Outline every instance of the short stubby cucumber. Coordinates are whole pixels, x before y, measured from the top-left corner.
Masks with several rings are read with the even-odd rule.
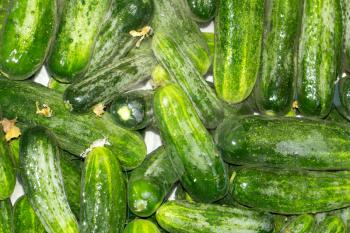
[[[342,20],[343,26],[343,69],[347,71],[348,72],[350,72],[350,1],[346,0],[341,0],[342,14],[343,22]]]
[[[124,230],[123,233],[159,233],[161,232],[156,225],[152,222],[148,220],[141,219],[138,219],[134,220],[129,223],[128,224]]]
[[[0,200],[0,233],[13,233],[13,224],[12,226],[13,218],[13,208],[10,199]]]
[[[315,217],[311,215],[307,214],[305,214],[296,217],[287,223],[280,232],[281,233],[313,233],[314,228],[315,224]]]
[[[0,182],[1,186],[0,191],[0,200],[3,200],[9,198],[13,192],[15,187],[16,181],[16,172],[12,163],[11,158],[10,150],[5,140],[5,137],[2,130],[1,123],[0,125]]]
[[[329,216],[321,222],[320,223],[315,230],[314,233],[345,233],[347,232],[345,223],[343,221],[339,216]]]
[[[213,19],[216,15],[219,1],[217,0],[187,0],[187,3],[190,9],[192,18],[196,21],[201,22],[208,22]]]

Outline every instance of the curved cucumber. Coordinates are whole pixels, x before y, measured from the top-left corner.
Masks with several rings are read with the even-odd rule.
[[[20,143],[20,162],[21,176],[23,183],[23,187],[28,199],[45,228],[48,233],[78,233],[78,223],[69,206],[65,193],[59,158],[60,150],[57,145],[56,139],[52,133],[46,129],[40,126],[27,129],[22,135]]]
[[[184,187],[194,199],[204,202],[212,202],[221,198],[226,194],[227,188],[227,176],[223,162],[209,133],[204,127],[190,101],[179,87],[175,85],[168,85],[157,90],[154,97],[153,106],[156,120],[165,144],[168,146],[171,151],[170,158],[173,163],[174,168],[181,177],[180,179]]]
[[[2,31],[3,26],[5,23],[5,22],[9,8],[11,1],[12,0],[2,0],[0,3],[0,31]]]
[[[129,223],[128,224],[124,230],[123,233],[141,233],[139,232],[146,233],[160,233],[160,231],[156,225],[150,221],[142,219],[136,219]]]
[[[161,206],[158,210],[156,215],[157,221],[160,225],[163,228],[171,233],[175,233],[179,232],[186,233],[195,233],[199,232],[206,233],[221,233],[225,232],[250,233],[265,233],[272,232],[273,228],[273,220],[271,215],[258,212],[253,210],[236,208],[216,205],[211,204],[191,203],[180,201],[170,201]]]
[[[314,216],[307,214],[303,214],[305,215],[301,215],[293,219],[285,226],[283,228],[280,232],[281,233],[313,233],[313,231],[315,224],[315,220]]]
[[[110,150],[105,147],[97,147],[88,154],[85,161],[82,179],[81,202],[81,216],[80,231],[85,233],[96,232],[121,232],[124,226],[126,219],[126,190],[124,176],[117,160]]]
[[[238,202],[243,205],[270,212],[284,214],[297,214],[323,212],[350,206],[350,172],[346,171],[342,172],[307,171],[299,170],[290,170],[263,168],[252,168],[246,167],[237,171],[230,189],[233,198]]]
[[[143,217],[147,217],[153,214],[159,208],[167,194],[171,191],[171,189],[177,180],[179,179],[173,168],[172,164],[168,155],[168,151],[163,147],[161,147],[150,154],[148,159],[139,167],[131,172],[131,175],[128,182],[128,199],[129,207],[134,214]]]
[[[342,37],[342,24],[340,0],[306,0],[304,3],[304,9],[302,23],[302,29],[299,46],[298,65],[297,91],[298,107],[299,111],[304,115],[309,116],[315,116],[323,118],[330,112],[334,93],[335,82],[339,69],[340,56]]]
[[[187,0],[187,3],[189,7],[192,14],[191,15],[194,20],[200,22],[208,22],[214,18],[217,12],[218,0]]]
[[[11,160],[11,153],[5,139],[2,129],[1,124],[0,126],[0,182],[1,186],[0,191],[0,200],[4,200],[10,197],[14,190],[16,182],[16,173],[13,164]]]
[[[46,233],[45,229],[36,214],[34,210],[29,202],[27,197],[25,196],[21,196],[16,202],[14,206],[13,220],[14,232],[15,233]]]
[[[346,227],[343,221],[340,217],[336,216],[330,216],[328,217],[322,221],[314,232],[315,233],[345,233],[347,232]]]
[[[90,63],[90,60],[94,50],[96,39],[100,31],[101,26],[104,22],[112,0],[86,0],[82,1],[78,0],[67,0],[64,4],[63,12],[61,18],[57,34],[46,66],[50,74],[56,79],[61,82],[70,83],[75,79],[83,75],[86,71]]]
[[[256,82],[260,61],[260,56],[263,34],[265,1],[257,0],[232,0],[230,1],[220,1],[218,15],[215,20],[215,31],[216,35],[215,40],[214,71],[214,82],[216,91],[219,97],[227,102],[235,104],[243,101],[250,95]]]
[[[56,1],[48,0],[17,0],[12,2],[8,13],[6,22],[2,30],[0,38],[0,73],[6,77],[17,80],[23,80],[28,78],[41,68],[49,49],[56,26],[57,16],[57,8]]]
[[[13,212],[12,205],[10,199],[0,200],[0,233],[13,233],[13,228],[12,224],[13,220]]]
[[[343,22],[342,20],[343,26],[343,68],[349,72],[350,72],[350,2],[347,0],[341,0],[342,14]]]

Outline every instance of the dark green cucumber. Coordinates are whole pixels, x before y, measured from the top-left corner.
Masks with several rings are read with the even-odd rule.
[[[152,46],[156,57],[168,73],[169,73],[170,79],[173,83],[177,83],[191,100],[196,109],[199,116],[207,128],[215,128],[221,121],[223,117],[223,109],[222,104],[215,94],[214,90],[207,84],[205,80],[193,65],[190,60],[186,55],[182,47],[173,40],[172,36],[164,34],[161,32],[157,32],[153,38],[153,42]]]
[[[295,64],[297,41],[301,15],[300,12],[303,1],[297,0],[274,0],[267,6],[268,10],[265,19],[265,30],[263,42],[262,56],[260,66],[257,84],[255,90],[255,96],[258,108],[262,112],[271,112],[280,115],[285,115],[291,108],[294,95],[295,73]]]
[[[22,80],[27,79],[41,68],[47,54],[55,31],[57,18],[57,8],[56,1],[48,0],[19,0],[13,2],[10,6],[6,21],[1,31],[2,31],[0,38],[0,73],[9,79]]]
[[[334,106],[335,104],[337,110],[346,120],[350,121],[350,76],[347,76],[340,79],[336,86],[336,92],[334,100]]]
[[[189,203],[181,201],[170,201],[160,207],[157,212],[156,218],[160,226],[171,233],[176,233],[180,232],[185,233],[195,233],[199,232],[206,233],[216,233],[230,232],[245,233],[249,232],[264,233],[272,232],[273,228],[273,220],[271,215],[247,209],[234,208],[210,204],[193,203]]]
[[[343,69],[348,71],[349,73],[350,71],[350,2],[347,0],[341,0],[342,14],[343,22],[342,20],[343,26]]]
[[[317,171],[289,170],[264,168],[253,168],[245,167],[237,171],[232,183],[230,190],[234,199],[241,204],[258,209],[270,212],[284,214],[297,214],[323,212],[350,206],[350,171],[335,172]]]
[[[217,12],[218,2],[218,0],[187,0],[187,3],[189,7],[192,14],[191,15],[194,20],[200,22],[208,22],[214,18]]]
[[[6,19],[9,8],[11,1],[12,0],[2,0],[0,3],[0,31],[2,31],[3,26],[5,23],[5,19]]]
[[[304,5],[302,24],[302,29],[299,46],[297,84],[297,89],[298,109],[302,115],[310,116],[314,116],[322,118],[328,115],[331,109],[334,92],[335,83],[339,69],[341,45],[342,39],[342,24],[340,0],[305,0]]]
[[[281,233],[313,233],[314,226],[316,221],[315,220],[314,216],[308,214],[304,214],[297,217],[296,217],[286,224],[280,232]]]
[[[314,232],[315,233],[345,233],[347,232],[346,227],[342,219],[338,216],[330,216],[328,217],[322,221]]]
[[[216,139],[218,146],[222,152],[223,159],[227,162],[240,165],[252,165],[274,167],[297,168],[302,168],[314,170],[337,170],[350,169],[350,129],[348,126],[334,122],[303,118],[288,117],[282,118],[259,116],[249,116],[247,117],[231,117],[224,121],[218,128],[216,134]]]
[[[9,119],[15,119],[27,125],[42,125],[52,130],[56,135],[61,148],[68,151],[73,154],[80,155],[95,142],[106,138],[110,145],[108,146],[117,157],[124,169],[132,169],[140,165],[144,159],[146,154],[146,147],[141,137],[136,133],[131,132],[115,125],[109,114],[104,114],[102,119],[92,115],[77,115],[70,113],[62,99],[60,94],[41,85],[30,82],[18,82],[0,79],[0,106],[3,107],[3,116]],[[36,114],[36,102],[40,105],[45,104],[49,106],[53,112],[51,118]]]
[[[13,233],[13,224],[12,226],[13,218],[13,212],[12,205],[10,199],[0,200],[0,233]]]
[[[85,233],[94,232],[122,232],[126,219],[126,210],[127,212],[125,179],[118,161],[109,149],[105,147],[97,147],[88,154],[84,164],[84,168],[82,178],[81,201],[81,206],[80,231]]]
[[[16,181],[16,173],[13,164],[11,160],[11,152],[5,140],[5,138],[2,130],[1,123],[0,125],[0,182],[1,186],[0,191],[0,200],[3,200],[9,198],[13,192],[15,187]]]
[[[153,15],[153,0],[115,0],[112,2],[111,15],[101,30],[96,42],[95,49],[91,62],[88,73],[95,71],[109,64],[113,61],[115,61],[126,55],[132,47],[134,47],[138,39],[133,37],[128,33],[132,30],[140,29],[149,23]]]
[[[192,197],[196,200],[204,202],[213,202],[223,197],[226,193],[228,185],[226,172],[223,162],[209,133],[203,125],[190,101],[179,87],[173,84],[171,84],[157,90],[155,94],[153,104],[156,121],[161,133],[162,138],[171,151],[169,155],[174,167],[177,172],[184,187]]]
[[[141,219],[137,219],[129,223],[128,224],[124,230],[123,233],[141,233],[139,232],[146,233],[160,233],[160,231],[156,225],[150,221],[148,220]]]
[[[263,35],[264,21],[264,1],[258,0],[233,0],[231,1],[221,1],[219,5],[218,14],[215,20],[215,34],[214,77],[214,83],[218,96],[227,102],[232,103],[240,103],[250,95],[256,82],[259,69],[261,48]]]
[[[148,48],[143,49],[139,49],[139,51],[133,55],[128,56],[97,71],[77,80],[67,88],[64,94],[64,99],[72,106],[72,111],[80,113],[89,111],[94,106],[99,103],[106,104],[110,102],[119,95],[129,90],[148,79],[156,62],[151,50]]]
[[[138,90],[140,91],[134,91],[128,92],[117,97],[113,101],[109,109],[109,111],[116,123],[122,127],[132,130],[137,130],[142,129],[148,127],[152,123],[153,119],[153,112],[152,105],[153,91]]]
[[[46,232],[44,227],[37,216],[34,210],[29,202],[27,197],[25,195],[17,199],[17,200],[14,206],[13,217],[13,223],[14,233],[44,233]]]
[[[59,156],[60,152],[55,136],[48,130],[40,126],[27,129],[22,135],[20,143],[20,162],[21,176],[24,190],[30,203],[38,217],[48,233],[78,233],[78,223],[69,206],[66,196],[63,180],[61,173],[60,162]]]
[[[179,179],[178,176],[174,170],[167,151],[164,147],[160,147],[149,155],[149,158],[139,167],[132,171],[128,183],[128,199],[129,207],[134,214],[143,217],[147,217],[156,212],[156,211],[162,203],[167,194],[168,195],[176,181]]]
[[[107,13],[111,4],[111,0],[85,0],[83,1],[77,0],[64,1],[63,11],[60,22],[55,41],[54,41],[46,67],[52,77],[61,82],[70,83],[77,78],[83,75],[86,71],[90,63],[91,57],[93,53],[97,37],[100,31],[101,25],[103,25],[107,15]]]

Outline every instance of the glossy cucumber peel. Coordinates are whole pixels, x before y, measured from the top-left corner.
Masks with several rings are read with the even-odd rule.
[[[13,210],[12,205],[10,199],[0,200],[0,233],[13,233],[13,225],[12,227],[13,216],[12,218]]]
[[[247,98],[251,93],[256,82],[259,69],[261,48],[263,35],[265,1],[257,0],[235,0],[231,1],[220,1],[218,15],[215,20],[215,44],[214,67],[214,82],[216,91],[218,96],[227,102],[233,104],[241,102]]]
[[[280,232],[281,233],[313,233],[314,228],[315,224],[315,220],[314,216],[308,214],[304,214],[296,217],[286,224]]]
[[[189,7],[192,14],[191,15],[194,20],[200,22],[208,22],[214,18],[217,12],[217,9],[219,0],[187,0],[187,3]]]
[[[346,226],[343,221],[339,216],[329,216],[320,223],[314,232],[315,233],[347,233]]]
[[[179,87],[173,84],[171,84],[157,90],[154,97],[153,103],[155,116],[158,128],[159,128],[164,142],[170,149],[170,158],[176,171],[181,176],[180,181],[193,199],[205,202],[212,202],[221,198],[226,194],[227,188],[227,174],[222,160],[210,135],[203,125],[198,116],[190,101]]]
[[[14,1],[10,4],[9,12],[0,37],[0,73],[7,78],[18,80],[23,80],[28,78],[41,68],[49,49],[57,23],[57,8],[56,1],[48,0],[20,0]]]
[[[323,212],[350,206],[350,198],[349,194],[350,186],[350,182],[348,178],[350,174],[348,171],[335,172],[317,171],[290,170],[265,168],[244,167],[237,171],[234,177],[232,177],[232,183],[230,190],[234,199],[241,204],[260,210],[282,214],[298,214]]]
[[[27,129],[22,135],[20,143],[20,162],[21,176],[24,190],[30,203],[38,217],[48,233],[78,233],[78,223],[69,206],[64,188],[63,180],[61,172],[59,156],[60,152],[54,135],[48,130],[40,126]]]
[[[1,125],[0,126],[0,182],[1,186],[0,191],[0,200],[4,200],[10,197],[14,190],[16,182],[16,173],[12,162],[9,148],[5,140],[5,137],[3,133]]]
[[[11,1],[12,0],[4,0],[0,2],[0,31],[2,30],[3,26],[5,23],[5,21],[8,11]]]
[[[342,38],[342,24],[340,0],[305,0],[304,5],[302,24],[302,29],[299,46],[297,84],[297,89],[298,109],[302,115],[309,116],[314,116],[322,118],[328,115],[331,109],[334,92],[335,83],[340,67],[340,57]]]
[[[96,141],[102,142],[106,138],[110,145],[107,145],[118,158],[121,164],[124,169],[131,169],[140,165],[146,156],[146,147],[140,135],[124,129],[115,125],[109,114],[105,114],[101,119],[92,114],[78,115],[70,113],[62,99],[62,95],[41,85],[30,82],[19,82],[0,79],[0,106],[7,106],[3,110],[4,117],[11,119],[17,118],[17,121],[22,123],[28,126],[33,125],[42,125],[52,130],[55,134],[61,148],[68,151],[73,154],[80,155]],[[52,117],[47,117],[37,114],[36,102],[41,109],[43,104],[49,106],[52,111]]]
[[[343,22],[342,20],[343,26],[343,69],[348,70],[346,71],[350,72],[350,2],[347,0],[341,0],[342,14]]]
[[[141,233],[139,232],[146,233],[159,233],[161,232],[155,224],[148,220],[140,219],[136,219],[129,223],[128,224],[124,230],[123,233]]]

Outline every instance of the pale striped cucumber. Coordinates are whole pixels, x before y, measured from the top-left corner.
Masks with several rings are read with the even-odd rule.
[[[13,228],[12,224],[13,218],[13,210],[12,205],[10,199],[7,199],[0,201],[0,233],[13,233]]]
[[[314,232],[315,233],[345,233],[347,232],[346,227],[342,219],[338,216],[330,216],[326,218],[319,224]]]
[[[160,231],[156,225],[150,221],[148,220],[140,219],[136,219],[129,223],[128,224],[124,230],[123,233],[160,233]]]
[[[347,71],[348,72],[350,72],[350,1],[348,0],[341,0],[342,14],[343,22],[342,20],[343,26],[343,69]]]
[[[15,187],[16,181],[16,175],[15,170],[13,164],[11,160],[11,153],[9,148],[5,140],[5,138],[2,130],[1,123],[0,125],[0,188],[0,200],[3,200],[9,198],[13,192]]]

